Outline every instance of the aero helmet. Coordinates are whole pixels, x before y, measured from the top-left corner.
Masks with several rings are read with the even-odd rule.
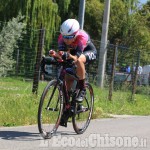
[[[67,20],[63,22],[60,28],[60,31],[62,35],[75,35],[78,31],[80,27],[79,22],[77,20],[73,19],[67,19]]]

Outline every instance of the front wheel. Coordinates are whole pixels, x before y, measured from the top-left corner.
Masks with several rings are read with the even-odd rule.
[[[91,118],[93,110],[94,104],[94,95],[92,86],[88,83],[86,83],[86,95],[82,103],[76,103],[76,109],[75,113],[72,118],[73,127],[75,131],[77,134],[81,134],[86,130],[89,125]]]
[[[39,106],[38,111],[38,128],[40,133],[42,137],[46,139],[47,138],[51,138],[52,136],[56,131],[59,125],[59,124],[63,110],[63,99],[61,87],[57,82],[57,80],[53,80],[49,82],[49,83],[45,88],[41,97]]]

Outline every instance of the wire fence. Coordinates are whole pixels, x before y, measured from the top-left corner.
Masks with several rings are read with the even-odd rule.
[[[49,73],[49,75],[43,75],[40,71],[40,65],[41,57],[44,55],[48,56],[48,53],[49,49],[56,49],[57,51],[57,38],[60,32],[56,32],[54,38],[53,36],[53,41],[49,42],[44,38],[48,35],[45,33],[50,31],[42,29],[44,28],[42,28],[38,30],[34,30],[28,29],[27,33],[23,36],[23,40],[19,41],[18,42],[18,48],[14,50],[13,57],[16,62],[14,66],[14,69],[8,73],[8,76],[16,76],[16,77],[20,76],[29,79],[33,80],[33,88],[32,92],[37,92],[38,86],[38,81],[41,80],[51,80],[51,79],[56,77],[56,69],[51,65],[46,66],[46,68]],[[109,89],[110,92],[109,95],[111,101],[111,95],[113,90],[121,90],[125,89],[131,91],[134,95],[137,84],[138,85],[149,85],[150,83],[150,74],[145,77],[139,72],[140,60],[140,52],[136,49],[135,53],[131,53],[131,50],[127,47],[119,45],[112,44],[108,44],[107,47],[107,59],[105,73],[105,78],[104,87]],[[96,84],[98,75],[97,68],[98,70],[98,59],[91,64],[85,67],[88,73],[89,81],[93,83],[94,84]],[[99,58],[99,51],[101,42],[93,39],[92,40],[98,51],[98,55],[97,58]]]

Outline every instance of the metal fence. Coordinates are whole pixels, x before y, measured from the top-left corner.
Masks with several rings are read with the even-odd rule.
[[[124,86],[127,87],[123,89],[127,89],[130,90],[134,95],[135,91],[136,85],[143,85],[141,84],[149,85],[149,74],[146,78],[148,79],[147,82],[143,83],[142,79],[144,75],[142,76],[140,72],[139,74],[140,58],[140,53],[137,49],[131,56],[130,49],[124,46],[112,44],[108,44],[107,47],[107,58],[105,74],[105,88],[109,89],[110,93],[109,95],[111,100],[111,94],[113,90],[122,90]],[[45,33],[50,31],[45,30],[42,28],[38,30],[32,30],[28,29],[26,36],[25,34],[22,41],[18,41],[18,48],[14,50],[13,56],[16,61],[14,68],[11,72],[9,72],[8,76],[21,76],[25,78],[33,79],[33,92],[37,92],[38,85],[38,81],[43,78],[42,74],[40,72],[40,63],[42,55],[48,55],[49,48],[50,49],[57,49],[57,38],[60,32],[56,32],[55,35],[56,35],[48,48],[47,46],[49,41],[45,41]],[[98,63],[98,59],[91,64],[85,67],[89,75],[89,81],[95,84],[97,81],[98,71],[97,73]],[[47,66],[47,70],[49,71],[49,75],[44,75],[45,79],[49,80],[55,77],[56,75],[56,69],[51,66]],[[99,58],[100,41],[99,41],[92,39],[92,40],[96,47],[98,51],[98,57],[96,58]],[[32,40],[29,38],[32,34]]]

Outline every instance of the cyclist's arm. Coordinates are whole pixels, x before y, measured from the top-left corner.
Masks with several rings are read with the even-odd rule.
[[[83,54],[82,50],[81,49],[77,47],[74,51],[73,55],[70,51],[69,54],[68,60],[69,59],[73,59],[74,61],[78,61],[76,60],[81,56],[79,55]]]
[[[78,57],[75,55],[71,55],[69,52],[69,56],[68,59],[74,59],[72,60],[77,61]]]

